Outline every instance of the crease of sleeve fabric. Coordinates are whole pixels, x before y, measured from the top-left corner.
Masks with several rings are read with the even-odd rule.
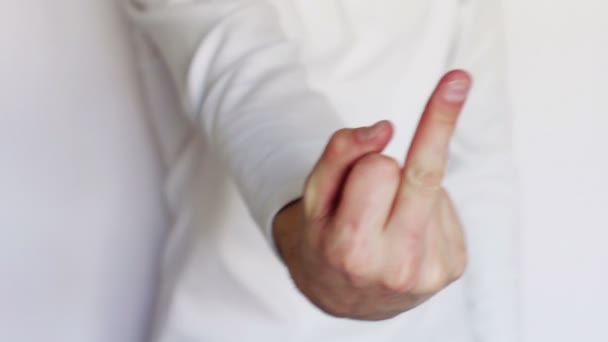
[[[511,151],[511,121],[506,82],[506,43],[504,37],[500,0],[463,0],[459,33],[450,63],[450,67],[463,68],[470,71],[474,78],[473,88],[464,110],[452,144],[451,158],[446,183],[465,228],[469,255],[469,266],[463,280],[466,284],[476,340],[482,342],[516,342],[521,340],[520,324],[518,204],[517,179]]]
[[[343,123],[325,97],[311,88],[295,47],[285,36],[274,8],[266,1],[246,0],[133,0],[127,3],[127,11],[131,19],[155,47],[165,61],[178,90],[186,113],[200,128],[203,137],[231,174],[253,218],[273,248],[272,221],[277,212],[290,202],[301,197],[305,180],[332,133],[343,127]]]

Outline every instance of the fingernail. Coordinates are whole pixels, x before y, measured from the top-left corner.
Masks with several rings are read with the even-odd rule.
[[[470,86],[470,82],[465,79],[456,79],[458,80],[453,80],[445,83],[442,90],[442,96],[445,101],[455,103],[461,102],[465,100],[468,94]]]
[[[366,142],[372,140],[379,135],[379,134],[382,130],[383,126],[382,121],[372,125],[373,126],[358,128],[356,134],[358,139],[362,142]]]

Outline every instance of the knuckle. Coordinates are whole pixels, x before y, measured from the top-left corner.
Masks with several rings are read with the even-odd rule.
[[[304,184],[304,196],[310,195],[310,193],[314,193],[316,185],[317,180],[316,179],[316,174],[314,169],[306,178]]]
[[[450,281],[450,277],[446,271],[445,267],[442,265],[436,265],[424,270],[427,274],[425,283],[423,287],[423,292],[428,293],[435,293],[439,291],[445,287]]]
[[[350,142],[351,130],[346,128],[338,130],[334,133],[330,139],[326,149],[326,155],[331,158],[339,156],[344,153],[344,152],[348,147]]]
[[[466,264],[464,263],[457,265],[455,270],[451,278],[450,279],[452,282],[460,279],[464,274],[466,270]]]
[[[356,161],[353,166],[352,171],[354,173],[363,173],[367,174],[374,170],[377,170],[382,159],[380,154],[376,153],[370,153],[365,155]]]
[[[334,231],[332,235],[327,237],[326,241],[322,246],[322,256],[330,267],[341,272],[347,272],[349,260],[349,256],[353,254],[353,239],[354,241],[353,232],[357,227],[353,224],[336,226],[332,228]]]
[[[398,170],[398,165],[396,160],[390,157],[383,155],[379,153],[369,153],[361,158],[356,164],[355,166],[361,166],[372,167],[375,169],[381,170],[385,172],[389,172],[393,171]]]
[[[339,272],[352,283],[359,283],[372,277],[374,264],[372,258],[372,251],[368,241],[365,236],[347,231],[343,231],[342,235],[330,243],[324,245],[323,251],[323,257],[328,265],[333,269]],[[340,229],[353,231],[354,223]]]
[[[333,245],[327,244],[322,248],[322,254],[323,258],[327,264],[329,266],[333,269],[342,270],[344,266],[344,260],[343,253],[337,248]]]
[[[414,288],[417,278],[414,273],[408,268],[403,268],[395,273],[386,277],[383,283],[383,287],[389,291],[394,293],[398,293],[402,294],[410,292]]]
[[[351,174],[357,177],[365,177],[371,179],[395,183],[399,181],[400,177],[400,168],[396,160],[390,157],[377,153],[370,153],[358,160],[354,165],[351,171]]]
[[[311,217],[315,216],[314,214],[317,210],[318,197],[316,189],[316,185],[313,177],[309,176],[305,184],[302,199],[303,209],[305,217]]]
[[[421,189],[425,189],[434,191],[440,189],[442,181],[444,177],[444,172],[443,168],[438,167],[432,168],[428,168],[414,165],[406,170],[406,177],[409,183]]]
[[[388,274],[383,283],[384,287],[391,292],[398,293],[407,293],[413,290],[418,282],[420,277],[418,273],[419,265],[421,261],[421,257],[420,250],[422,245],[420,241],[424,238],[421,230],[412,230],[405,237],[404,247],[402,250],[401,259],[395,272]]]
[[[455,257],[454,266],[454,272],[453,279],[454,281],[462,277],[466,271],[466,270],[468,263],[468,256],[465,249],[463,248],[458,250]]]
[[[458,116],[454,111],[455,110],[446,109],[442,109],[440,110],[436,110],[432,116],[434,121],[438,124],[444,126],[452,126],[456,125],[457,120]]]
[[[343,265],[343,270],[347,275],[351,282],[357,282],[371,277],[373,264],[371,261],[370,251],[364,239],[360,239],[357,243],[347,250],[344,256]]]

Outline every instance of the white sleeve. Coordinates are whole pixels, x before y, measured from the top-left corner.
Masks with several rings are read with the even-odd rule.
[[[332,133],[343,126],[336,113],[325,98],[309,88],[304,70],[298,60],[297,51],[282,31],[275,9],[267,1],[255,0],[130,0],[127,7],[130,18],[152,43],[166,62],[180,94],[186,112],[199,127],[206,142],[222,161],[233,177],[255,221],[262,229],[268,240],[272,242],[272,218],[285,205],[301,196],[305,180]]]
[[[450,66],[469,70],[474,78],[473,89],[465,107],[453,142],[447,180],[447,187],[455,202],[467,235],[469,258],[469,267],[463,279],[466,283],[477,341],[484,342],[520,342],[518,267],[518,220],[516,180],[511,151],[511,121],[507,90],[505,65],[506,53],[501,7],[498,0],[469,0],[463,2],[460,31],[456,40]]]

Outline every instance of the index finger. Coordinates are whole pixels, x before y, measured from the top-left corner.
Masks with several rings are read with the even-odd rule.
[[[412,223],[416,226],[423,226],[433,209],[437,195],[440,189],[447,162],[450,141],[454,131],[458,117],[468,94],[472,81],[469,74],[461,70],[455,70],[448,73],[443,77],[429,100],[419,123],[407,155],[400,187],[399,194],[396,200],[394,215],[402,217],[398,221]]]

